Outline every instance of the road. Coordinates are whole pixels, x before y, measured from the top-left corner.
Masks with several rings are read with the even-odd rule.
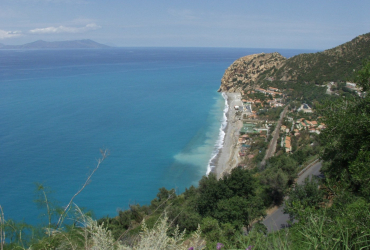
[[[289,220],[289,216],[288,214],[284,214],[283,209],[284,211],[284,205],[282,205],[275,211],[271,214],[266,217],[263,221],[263,223],[267,228],[269,232],[276,231],[280,229],[284,228],[288,226],[287,221]],[[297,184],[303,184],[304,179],[309,176],[310,178],[313,176],[319,176],[321,175],[320,171],[322,163],[318,162],[311,167],[306,170],[302,175],[298,177]]]
[[[261,165],[265,165],[267,159],[274,155],[274,154],[276,150],[276,146],[277,140],[279,136],[279,133],[283,118],[285,117],[288,107],[289,106],[286,106],[280,115],[280,117],[273,133],[272,132],[273,137],[270,142],[265,156],[261,163]]]

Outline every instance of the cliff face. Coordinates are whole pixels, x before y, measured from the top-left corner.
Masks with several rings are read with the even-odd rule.
[[[342,81],[351,80],[356,72],[362,67],[363,61],[370,59],[370,33],[356,37],[356,38],[348,42],[331,49],[316,53],[301,54],[288,59],[285,58],[278,53],[248,55],[237,60],[226,70],[221,82],[220,91],[237,92],[260,84],[264,80],[269,80],[307,82],[313,82],[321,84],[326,81]]]
[[[286,60],[286,58],[279,54],[275,52],[266,54],[265,53],[250,55],[241,58],[235,61],[232,65],[228,67],[221,81],[221,86],[218,92],[238,92],[242,90],[246,85],[253,86],[261,77],[264,73],[268,72],[272,73],[279,69]]]

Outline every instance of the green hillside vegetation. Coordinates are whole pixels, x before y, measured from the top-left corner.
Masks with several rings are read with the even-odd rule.
[[[309,54],[301,54],[293,57],[286,60],[285,65],[275,73],[276,79],[281,79],[285,74],[289,74],[293,79],[302,82],[312,82],[321,83],[327,81],[345,81],[353,78],[354,74],[361,68],[362,61],[370,55],[370,33],[357,37],[351,41],[334,48],[321,52]]]
[[[272,82],[286,82],[288,81],[302,83],[311,83],[322,84],[326,82],[344,82],[353,79],[354,77],[361,68],[363,61],[369,59],[370,55],[370,33],[368,33],[363,35],[359,36],[348,42],[331,49],[326,50],[322,52],[312,53],[306,53],[297,55],[286,60],[282,60],[280,64],[261,73],[253,84],[259,85],[266,81],[267,78],[274,79]],[[242,74],[244,73],[240,70],[236,70],[237,73]]]
[[[327,87],[319,86],[313,83],[305,83],[299,84],[292,82],[273,81],[275,82],[265,82],[261,84],[261,88],[267,89],[269,87],[273,87],[277,88],[282,91],[285,95],[285,102],[290,103],[296,100],[305,103],[309,104],[311,106],[316,103],[321,103],[327,100],[334,100],[338,97],[326,94]]]
[[[351,41],[331,49],[316,53],[302,54],[293,57],[286,60],[283,66],[273,73],[275,79],[285,79],[301,82],[307,82],[320,83],[332,81],[345,81],[353,78],[357,71],[361,69],[362,62],[370,57],[370,33],[368,33],[357,37]]]

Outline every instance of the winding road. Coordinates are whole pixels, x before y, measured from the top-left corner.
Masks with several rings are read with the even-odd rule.
[[[271,232],[279,230],[288,226],[287,221],[289,220],[289,216],[288,214],[284,214],[283,209],[284,211],[284,205],[282,205],[276,210],[271,214],[266,217],[263,221],[263,223],[267,228],[269,233],[270,232]],[[303,184],[304,179],[309,176],[310,178],[313,176],[319,176],[321,175],[320,171],[322,164],[322,162],[317,162],[309,168],[298,177],[297,184]]]

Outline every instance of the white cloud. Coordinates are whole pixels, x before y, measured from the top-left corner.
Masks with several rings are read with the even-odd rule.
[[[10,31],[0,30],[0,39],[3,39],[17,37],[22,36],[21,32],[19,31]]]
[[[99,26],[94,23],[90,23],[83,27],[70,27],[62,26],[56,27],[38,28],[28,31],[33,34],[44,34],[63,33],[81,33],[86,32],[90,30],[95,30],[101,28],[101,26]]]

